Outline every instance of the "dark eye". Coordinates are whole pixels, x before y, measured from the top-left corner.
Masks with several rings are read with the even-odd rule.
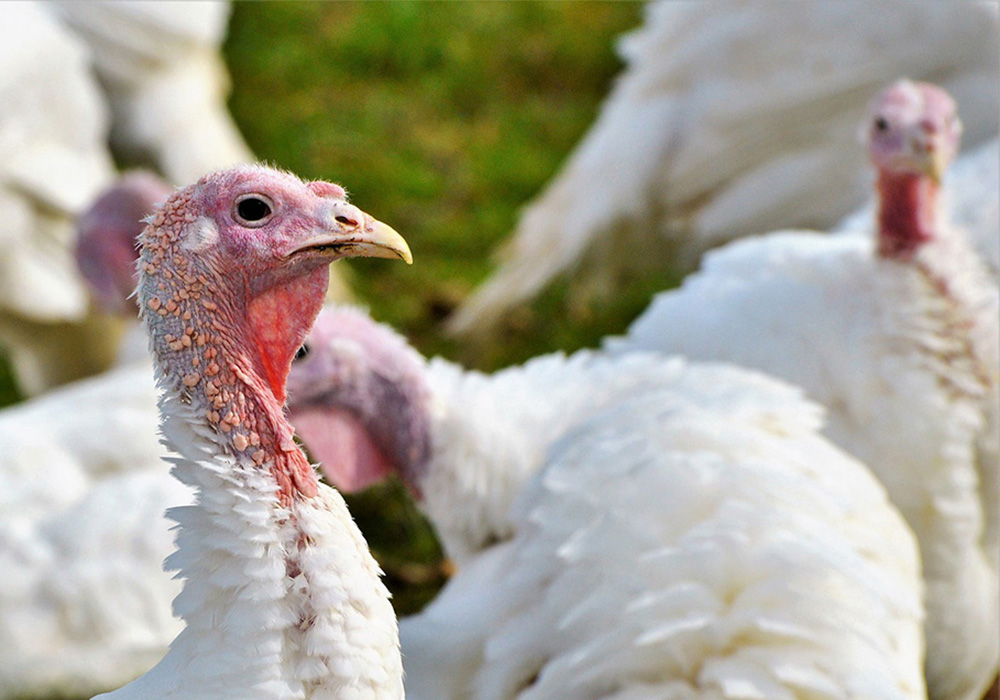
[[[887,120],[883,116],[879,116],[874,120],[874,125],[877,131],[881,132],[885,132],[889,129],[889,125]]]
[[[234,211],[235,217],[242,224],[253,227],[263,225],[270,217],[273,211],[273,207],[269,200],[261,195],[251,194],[253,195],[245,195],[238,199]]]
[[[310,349],[308,344],[303,344],[297,351],[294,357],[293,361],[298,361],[303,359],[309,355]]]

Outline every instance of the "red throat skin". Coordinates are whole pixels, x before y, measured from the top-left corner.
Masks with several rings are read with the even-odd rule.
[[[881,258],[909,261],[921,247],[935,239],[939,185],[929,177],[910,173],[895,173],[884,171],[879,173],[878,188],[879,195],[878,228],[878,253]]]
[[[284,404],[286,398],[285,385],[293,357],[305,339],[322,306],[329,280],[327,268],[324,266],[302,277],[259,294],[250,303],[247,310],[251,331],[258,350],[261,377],[267,381],[278,404]]]
[[[258,372],[273,396],[273,401],[263,401],[277,442],[277,458],[273,473],[278,484],[279,499],[287,505],[297,494],[313,498],[318,492],[318,483],[314,469],[294,440],[292,430],[285,417],[282,408],[286,398],[285,385],[293,357],[305,339],[323,303],[329,279],[326,265],[309,273],[259,294],[248,305],[247,316],[257,358]]]
[[[319,460],[322,470],[330,482],[340,490],[352,493],[384,480],[394,472],[390,462],[372,439],[368,432],[356,417],[348,411],[318,406],[306,406],[292,412],[291,417],[294,422],[296,431],[306,443],[313,457]]]

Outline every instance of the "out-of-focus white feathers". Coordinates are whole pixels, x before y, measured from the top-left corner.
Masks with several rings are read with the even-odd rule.
[[[728,361],[765,371],[802,386],[811,398],[828,407],[828,436],[872,467],[916,534],[921,545],[927,592],[928,684],[931,698],[978,698],[996,672],[999,651],[997,554],[1000,460],[997,455],[998,357],[998,289],[978,257],[954,231],[941,227],[938,242],[923,247],[914,263],[877,260],[869,236],[827,236],[805,232],[783,232],[736,242],[707,255],[701,271],[689,277],[679,289],[658,295],[624,338],[607,343],[613,351],[658,350],[704,360]]]
[[[114,174],[105,143],[108,119],[96,82],[90,74],[86,49],[48,16],[40,5],[15,2],[0,5],[0,217],[0,342],[12,362],[22,390],[28,395],[106,366],[114,352],[114,331],[88,315],[87,295],[72,257],[73,218]]]
[[[668,388],[692,397],[724,395],[731,370],[686,365],[679,359],[666,359],[649,353],[614,359],[593,351],[581,351],[569,356],[554,353],[490,375],[467,370],[441,359],[430,360],[427,377],[434,400],[431,460],[419,485],[423,497],[422,505],[434,524],[449,556],[459,564],[491,542],[511,536],[514,527],[508,510],[527,480],[540,469],[552,444],[571,428],[588,417],[638,395]],[[813,427],[821,422],[817,410],[808,409],[782,419]],[[757,382],[770,389],[770,382],[755,375],[740,378],[742,388]],[[778,392],[772,390],[757,397],[761,405],[773,403]]]
[[[1000,24],[996,3],[964,4],[961,11],[942,3],[859,4],[851,2],[811,2],[697,3],[667,2],[648,5],[644,26],[623,39],[620,50],[627,64],[602,109],[600,117],[547,189],[528,206],[503,253],[500,267],[459,310],[450,323],[455,332],[484,332],[509,308],[530,298],[558,275],[590,260],[594,263],[575,270],[574,284],[612,279],[624,268],[665,260],[664,239],[671,243],[672,264],[692,267],[699,252],[732,238],[788,226],[829,227],[863,202],[869,181],[862,151],[844,146],[853,142],[867,104],[880,87],[903,76],[934,81],[956,98],[962,113],[966,144],[975,145],[997,133],[1000,108],[1000,68],[995,60]]]
[[[108,689],[131,680],[158,661],[181,626],[170,614],[170,602],[181,587],[162,572],[162,562],[173,546],[165,509],[191,500],[191,491],[168,475],[160,457],[165,451],[156,438],[157,421],[151,368],[145,364],[80,382],[0,412],[0,570],[0,648],[0,685],[3,697],[81,695]]]
[[[816,410],[786,386],[736,369],[691,366],[703,391],[688,392],[688,385],[646,393],[589,416],[549,449],[542,469],[526,486],[508,515],[516,534],[470,559],[427,610],[400,623],[409,697],[414,699],[673,698],[774,697],[918,698],[923,696],[920,569],[913,538],[867,469],[821,439],[813,427]]]
[[[52,5],[62,20],[87,43],[113,113],[112,142],[134,156],[152,158],[168,178],[177,183],[193,182],[208,172],[255,160],[228,112],[225,101],[229,91],[229,76],[219,52],[225,33],[230,7],[226,2],[69,2]]]

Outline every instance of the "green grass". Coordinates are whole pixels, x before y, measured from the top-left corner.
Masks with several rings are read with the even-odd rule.
[[[570,350],[593,344],[606,333],[621,331],[665,279],[637,279],[620,298],[570,303],[565,281],[555,285],[530,307],[519,312],[496,344],[465,349],[443,335],[441,321],[491,270],[491,253],[512,231],[521,207],[540,191],[591,124],[621,65],[614,52],[614,39],[640,22],[641,5],[630,3],[582,2],[344,2],[336,3],[236,3],[225,51],[233,82],[231,109],[251,148],[262,159],[305,176],[344,183],[356,204],[399,230],[410,243],[416,261],[412,267],[381,261],[348,261],[352,286],[377,319],[391,323],[426,354],[440,354],[489,370],[557,349]],[[444,581],[440,551],[426,523],[397,483],[348,498],[351,510],[384,568],[400,614],[418,610]]]
[[[21,400],[22,398],[17,388],[8,360],[2,350],[0,350],[0,408],[14,404]]]
[[[416,256],[413,267],[369,261],[350,261],[354,287],[376,316],[405,332],[422,351],[456,357],[489,369],[557,348],[571,349],[595,341],[595,333],[562,312],[557,294],[537,308],[542,320],[504,342],[501,351],[472,356],[443,337],[439,323],[491,269],[491,254],[514,226],[519,209],[543,187],[591,123],[620,66],[613,49],[614,38],[638,24],[641,6],[632,3],[436,2],[237,4],[225,50],[233,76],[232,110],[250,145],[261,158],[311,178],[325,178],[344,183],[359,206],[394,226],[407,238]]]

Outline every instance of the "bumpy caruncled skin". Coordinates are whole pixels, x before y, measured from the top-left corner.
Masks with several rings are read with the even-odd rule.
[[[214,226],[210,220],[197,221],[188,205],[201,182],[176,193],[153,218],[141,238],[144,249],[140,258],[140,303],[144,314],[150,318],[151,346],[163,367],[172,369],[164,375],[181,377],[182,390],[191,404],[203,407],[206,420],[223,436],[221,443],[235,454],[246,454],[258,465],[267,465],[277,481],[281,503],[287,504],[296,497],[314,497],[318,491],[315,471],[297,446],[281,408],[284,401],[284,377],[307,328],[299,330],[300,319],[313,319],[318,311],[328,279],[325,264],[300,279],[257,295],[245,310],[227,306],[252,295],[219,293],[228,286],[249,284],[243,270],[224,270],[211,262]],[[243,315],[251,321],[251,337],[241,337],[242,324],[235,321]],[[319,293],[308,293],[303,287],[316,287]],[[342,188],[330,194],[344,198]]]

